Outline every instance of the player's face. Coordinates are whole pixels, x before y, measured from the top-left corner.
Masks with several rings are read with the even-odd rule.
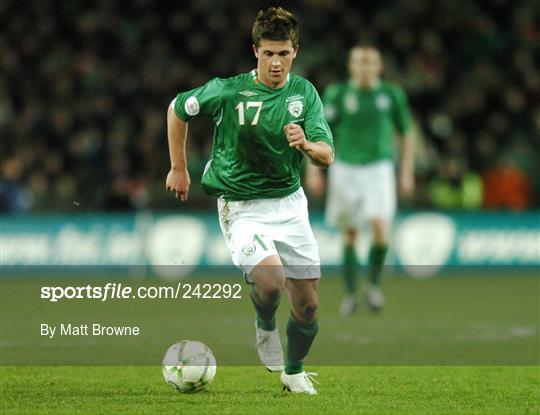
[[[258,48],[254,46],[254,52],[258,62],[257,69],[258,79],[266,85],[270,87],[277,88],[281,87],[285,85],[287,76],[291,69],[293,61],[296,56],[298,48],[293,47],[291,40],[282,41],[266,40],[262,39]]]
[[[368,48],[356,48],[351,51],[349,62],[349,71],[352,78],[360,84],[360,86],[372,86],[378,79],[382,71],[382,61],[379,53],[376,49]]]

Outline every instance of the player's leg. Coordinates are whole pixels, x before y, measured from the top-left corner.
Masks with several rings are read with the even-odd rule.
[[[350,166],[337,161],[329,168],[328,179],[328,188],[326,206],[326,221],[329,225],[341,229],[343,241],[342,268],[342,275],[344,284],[345,294],[340,310],[341,315],[349,315],[356,309],[357,276],[359,265],[356,253],[356,243],[358,231],[357,220],[357,213],[360,202],[359,198],[362,185],[358,182],[359,176],[357,166]]]
[[[285,283],[285,278],[281,262],[278,255],[272,255],[262,260],[251,272],[250,277],[253,281],[250,294],[251,300],[256,311],[258,327],[263,330],[268,331],[272,331],[276,329],[275,315]]]
[[[313,394],[317,393],[312,383],[311,374],[304,371],[304,361],[307,356],[310,349],[317,334],[318,330],[317,312],[318,308],[318,279],[293,279],[287,278],[286,286],[291,306],[291,313],[288,322],[286,331],[287,337],[287,348],[285,368],[281,378],[283,386],[293,392]]]
[[[372,236],[372,240],[368,257],[368,283],[365,290],[366,300],[368,305],[372,311],[378,311],[385,305],[385,299],[380,288],[381,282],[381,277],[388,250],[392,220],[394,216],[396,208],[396,195],[394,169],[391,162],[383,162],[375,165],[370,173],[372,177],[372,183],[375,187],[370,195],[370,199],[366,207],[368,214],[370,228]]]
[[[291,279],[287,279],[286,286],[291,306],[291,312],[287,326],[287,339],[288,337],[285,371],[288,374],[294,374],[302,372],[304,369],[303,364],[306,357],[318,331],[317,315],[318,303],[318,279],[305,279],[299,280]]]
[[[345,294],[340,309],[340,315],[347,316],[351,314],[356,310],[357,302],[357,291],[359,263],[356,253],[356,243],[358,236],[358,228],[349,227],[343,231],[343,244],[342,273],[344,282]]]
[[[275,320],[275,314],[284,285],[285,281],[282,264],[272,239],[268,237],[268,229],[264,222],[264,215],[260,215],[258,203],[254,202],[229,202],[219,199],[218,206],[220,225],[234,264],[243,271],[247,281],[252,284],[250,296],[256,312],[255,324],[257,349],[261,362],[271,371],[282,371],[284,363],[283,353]]]
[[[285,284],[285,278],[282,265],[278,255],[272,255],[263,259],[252,271],[249,276],[253,283],[250,294],[250,297],[256,312],[256,319],[255,323],[256,333],[256,343],[259,356],[261,361],[269,371],[282,371],[284,364],[283,352],[275,319],[275,314],[279,304],[282,290]]]
[[[385,299],[380,287],[381,276],[386,257],[388,251],[390,223],[384,219],[374,219],[370,221],[370,226],[373,237],[369,252],[368,261],[368,283],[365,290],[366,302],[372,311],[379,311],[384,307]]]

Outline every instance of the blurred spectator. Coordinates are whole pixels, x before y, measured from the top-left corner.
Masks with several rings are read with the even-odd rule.
[[[433,207],[446,210],[467,209],[476,209],[480,207],[482,203],[482,182],[480,177],[476,174],[467,170],[466,166],[463,160],[452,155],[441,160],[439,167],[439,174],[429,183],[429,194]]]
[[[530,207],[531,197],[531,184],[529,179],[520,168],[515,165],[509,156],[503,155],[494,167],[486,171],[483,177],[484,194],[483,207],[490,209],[499,209],[522,210]]]
[[[167,104],[180,92],[218,76],[227,76],[252,69],[255,63],[247,36],[256,12],[274,2],[190,0],[174,5],[148,0],[125,2],[83,2],[32,0],[21,2],[0,2],[0,137],[0,162],[2,166],[2,210],[73,210],[75,200],[87,209],[159,207],[177,207],[162,188],[168,165],[165,116]],[[436,177],[450,167],[438,168],[433,161],[441,157],[462,160],[469,170],[462,177],[485,174],[504,149],[512,148],[514,163],[532,181],[526,206],[540,207],[540,74],[537,69],[540,61],[540,10],[535,0],[408,1],[299,0],[289,5],[302,22],[300,51],[293,70],[308,77],[319,90],[344,76],[347,50],[359,41],[372,42],[383,51],[387,76],[405,86],[431,160],[422,160],[417,200],[431,203],[431,183],[449,183],[449,176]],[[190,126],[189,155],[193,186],[189,207],[213,206],[212,200],[203,196],[198,180],[208,156],[211,139],[211,124],[197,119]],[[491,200],[491,186],[484,190],[485,200]],[[139,189],[146,195],[139,200]]]
[[[5,160],[2,164],[2,182],[0,182],[0,212],[3,213],[18,214],[23,213],[29,210],[33,202],[31,194],[27,188],[22,183],[22,179],[21,177],[23,169],[22,162],[18,159],[14,157]]]

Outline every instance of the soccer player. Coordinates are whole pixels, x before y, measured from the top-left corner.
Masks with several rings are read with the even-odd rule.
[[[298,393],[316,394],[310,375],[304,371],[303,363],[317,333],[318,281],[320,270],[318,247],[309,223],[306,197],[300,185],[300,164],[304,156],[315,165],[326,168],[333,162],[333,148],[331,131],[325,119],[321,100],[312,84],[289,71],[298,51],[299,28],[296,17],[285,9],[272,7],[259,13],[252,29],[253,49],[258,67],[250,72],[226,79],[215,78],[198,88],[177,95],[168,108],[168,136],[171,164],[165,187],[183,201],[187,200],[190,184],[185,147],[189,119],[199,114],[209,117],[215,122],[212,155],[203,173],[202,184],[205,192],[218,198],[218,213],[222,232],[235,265],[239,267],[252,287],[250,295],[256,312],[255,322],[258,353],[263,364],[271,371],[281,371],[281,381],[285,389]],[[286,328],[287,342],[285,362],[274,315],[284,288],[288,294],[291,305],[291,312]]]
[[[344,244],[343,259],[343,274],[346,292],[340,311],[342,315],[352,314],[357,306],[357,281],[358,261],[355,248],[360,228],[365,224],[369,224],[372,240],[368,258],[368,283],[364,293],[366,302],[372,311],[379,311],[384,305],[385,299],[380,289],[380,277],[388,249],[390,228],[396,209],[396,189],[394,167],[394,136],[398,136],[401,143],[398,180],[399,193],[404,197],[410,196],[414,188],[413,141],[411,133],[411,118],[405,93],[398,85],[381,80],[383,65],[379,51],[373,47],[356,46],[350,52],[348,67],[350,77],[347,81],[329,85],[324,94],[325,115],[335,136],[336,161],[329,170],[326,210],[326,222],[342,230]],[[309,191],[316,195],[322,195],[324,191],[324,176],[317,168],[308,166],[306,185]]]

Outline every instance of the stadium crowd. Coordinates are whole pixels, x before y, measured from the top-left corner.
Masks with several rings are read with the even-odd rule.
[[[166,135],[166,107],[176,94],[217,76],[229,76],[252,69],[255,64],[248,35],[256,11],[275,2],[215,1],[186,1],[173,6],[151,0],[80,2],[35,0],[26,2],[0,1],[0,123],[1,213],[20,213],[30,211],[111,210],[158,208],[171,208],[178,205],[164,190],[164,178],[169,166]],[[329,83],[344,77],[348,49],[358,42],[375,44],[383,51],[386,78],[404,85],[414,113],[417,142],[417,192],[407,206],[446,209],[501,209],[520,210],[540,207],[540,25],[540,10],[534,0],[436,1],[411,0],[366,2],[330,0],[303,0],[286,5],[298,15],[302,25],[300,52],[293,70],[311,80],[321,93]],[[190,206],[197,208],[213,207],[214,201],[204,196],[198,182],[211,146],[212,125],[199,119],[190,124],[189,155],[193,185]]]

